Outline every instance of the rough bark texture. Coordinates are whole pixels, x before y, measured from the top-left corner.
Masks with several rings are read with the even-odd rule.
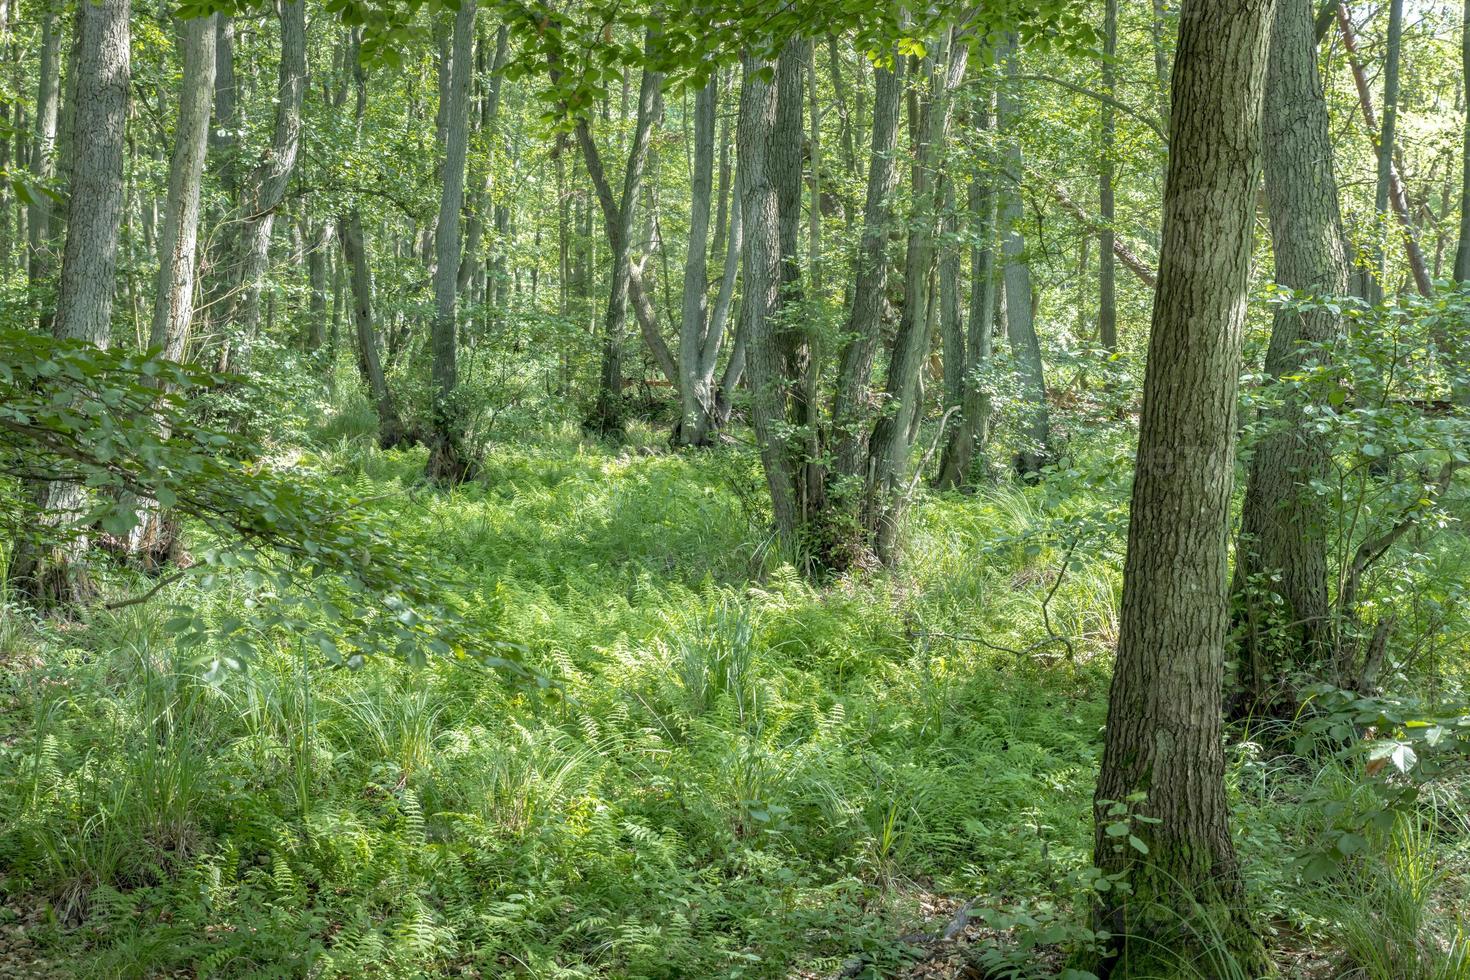
[[[436,482],[456,483],[468,476],[473,466],[464,446],[464,413],[455,396],[457,382],[458,280],[461,252],[461,211],[463,206],[468,135],[468,102],[475,10],[474,0],[464,0],[455,14],[448,65],[441,64],[441,73],[447,76],[442,88],[446,100],[441,108],[444,127],[441,164],[442,186],[435,235],[436,264],[433,279],[435,310],[431,342],[433,353],[432,379],[434,404],[431,411],[429,457],[425,473]]]
[[[1328,637],[1327,527],[1330,517],[1325,501],[1310,489],[1310,483],[1326,474],[1330,449],[1325,436],[1312,431],[1300,399],[1288,398],[1252,457],[1243,508],[1234,585],[1243,621],[1243,646],[1239,656],[1243,697],[1236,706],[1241,713],[1266,707],[1269,687],[1292,669],[1326,661]],[[1331,145],[1329,115],[1319,74],[1310,0],[1277,0],[1267,76],[1263,125],[1265,185],[1274,252],[1276,281],[1299,295],[1321,297],[1342,295],[1348,287],[1348,268]],[[1330,342],[1340,331],[1339,318],[1324,308],[1301,314],[1281,305],[1276,311],[1264,369],[1274,378],[1298,371],[1308,355],[1302,345]],[[1249,588],[1251,576],[1264,574],[1262,585],[1281,598],[1283,619],[1270,624]],[[1293,652],[1266,641],[1260,630],[1292,622]]]
[[[888,273],[887,249],[898,177],[896,150],[902,82],[897,70],[903,63],[899,58],[893,70],[876,67],[871,146],[863,229],[857,257],[852,304],[844,331],[847,339],[842,353],[832,412],[834,473],[842,480],[861,477],[867,454],[868,419],[871,413],[871,378],[873,361],[879,344]]]
[[[1165,191],[1161,262],[1147,363],[1124,581],[1119,644],[1111,689],[1104,753],[1095,798],[1095,859],[1103,872],[1127,874],[1131,893],[1106,892],[1099,899],[1098,924],[1124,939],[1121,956],[1104,971],[1115,977],[1167,975],[1172,958],[1208,955],[1202,946],[1223,943],[1250,977],[1270,967],[1242,909],[1244,890],[1229,830],[1222,743],[1221,692],[1227,619],[1227,547],[1236,427],[1236,405],[1261,141],[1259,124],[1272,0],[1185,0],[1172,85],[1171,151]],[[1149,850],[1143,854],[1106,832],[1118,819],[1109,808],[1138,792],[1148,796],[1135,810],[1160,822],[1130,825]],[[1194,968],[1215,974],[1207,960],[1194,960]]]
[[[786,429],[785,365],[778,343],[773,319],[781,289],[779,226],[777,192],[770,165],[776,118],[776,86],[761,75],[776,66],[747,52],[743,57],[743,77],[737,125],[737,186],[742,216],[743,294],[739,329],[746,342],[752,420],[771,497],[775,530],[788,546],[796,544],[799,514],[795,492],[796,480]]]
[[[76,19],[76,54],[70,87],[75,104],[69,109],[76,129],[88,137],[75,142],[68,157],[66,233],[53,330],[56,337],[107,347],[110,340],[110,323],[123,203],[123,160],[130,79],[130,0],[106,0],[78,5]],[[65,611],[90,600],[96,591],[80,561],[88,543],[73,528],[87,507],[85,490],[75,484],[53,483],[37,487],[37,503],[47,527],[41,534],[52,540],[20,542],[10,561],[11,586],[42,608]]]
[[[1019,72],[1014,36],[1005,42],[1002,58],[1010,84],[1001,87],[998,102],[998,125],[1005,146],[1006,168],[1011,182],[1004,193],[1001,218],[1006,306],[1007,339],[1014,354],[1023,402],[1020,429],[1022,448],[1017,452],[1015,463],[1018,474],[1027,481],[1037,478],[1050,457],[1050,433],[1043,360],[1034,321],[1032,281],[1023,233],[1024,211],[1020,184],[1025,169],[1017,127],[1020,108],[1015,92],[1014,76]]]

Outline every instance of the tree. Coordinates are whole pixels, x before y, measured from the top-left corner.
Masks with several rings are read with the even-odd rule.
[[[31,152],[31,171],[37,181],[48,184],[56,172],[56,147],[60,97],[60,41],[59,15],[54,6],[48,4],[42,12],[41,31],[41,49],[37,75],[36,136]],[[50,273],[52,263],[50,253],[52,236],[52,202],[48,194],[32,194],[27,219],[27,243],[28,281],[33,288],[40,284]],[[51,314],[43,310],[40,321],[42,329],[50,329]]]
[[[1327,435],[1311,424],[1302,396],[1290,392],[1253,452],[1246,486],[1233,589],[1243,613],[1240,679],[1243,696],[1234,710],[1244,712],[1265,706],[1268,686],[1294,668],[1307,670],[1324,663],[1330,641],[1327,560],[1327,500],[1314,488],[1326,474],[1330,449]],[[1319,74],[1310,0],[1278,0],[1270,49],[1263,120],[1265,186],[1275,261],[1275,280],[1300,300],[1341,296],[1348,288],[1348,267],[1333,160],[1329,115]],[[1341,331],[1338,317],[1321,304],[1304,312],[1284,302],[1276,308],[1264,370],[1275,379],[1297,372]],[[1289,624],[1296,656],[1280,663],[1277,645],[1263,635],[1267,625]],[[1279,598],[1282,623],[1265,624],[1255,589],[1264,589]],[[1278,709],[1294,709],[1290,696]]]
[[[433,394],[427,475],[436,482],[453,483],[463,480],[472,471],[472,462],[464,446],[464,407],[456,401],[458,330],[458,279],[461,261],[461,210],[463,205],[468,134],[468,102],[475,10],[475,0],[463,0],[455,13],[448,57],[441,59],[441,110],[444,134],[441,150],[441,194],[435,234],[436,263],[433,278],[435,309],[432,331],[433,367]]]
[[[681,413],[675,440],[683,445],[705,445],[717,425],[714,380],[715,357],[719,348],[719,336],[711,337],[713,324],[707,314],[706,275],[714,163],[714,148],[718,94],[718,76],[713,76],[695,96],[694,155],[690,191],[691,214],[688,247],[684,275],[679,347]]]
[[[1462,146],[1462,183],[1461,187],[1459,237],[1454,269],[1455,279],[1461,283],[1470,282],[1470,111],[1467,111]],[[1463,14],[1462,31],[1462,84],[1467,92],[1466,102],[1470,104],[1470,0],[1466,0]]]
[[[221,339],[219,366],[227,370],[238,369],[247,363],[259,319],[262,280],[266,272],[275,218],[283,201],[296,161],[301,137],[301,114],[307,80],[305,0],[281,0],[277,7],[281,45],[272,141],[239,189],[237,223],[233,224],[225,267],[227,289],[217,321],[229,334]],[[232,41],[223,42],[219,55],[231,64],[226,72],[217,72],[217,82],[232,90],[234,86]],[[234,116],[234,99],[232,91],[217,110],[223,120]]]
[[[1104,102],[1101,107],[1102,128],[1101,165],[1099,180],[1100,215],[1103,228],[1099,235],[1099,337],[1104,349],[1112,353],[1118,348],[1115,285],[1115,231],[1114,156],[1116,149],[1116,127],[1112,103]],[[1117,91],[1115,66],[1118,26],[1118,0],[1105,0],[1105,13],[1103,67],[1103,89],[1110,99],[1116,99]]]
[[[1371,299],[1374,303],[1383,301],[1385,287],[1384,282],[1387,270],[1385,244],[1388,232],[1391,184],[1394,174],[1394,159],[1399,97],[1399,72],[1402,46],[1403,0],[1390,0],[1387,42],[1385,54],[1382,125],[1377,144],[1377,171],[1375,185],[1375,219],[1374,258],[1375,264]]]
[[[1105,746],[1094,802],[1096,862],[1103,872],[1126,878],[1129,887],[1099,893],[1097,922],[1123,942],[1112,976],[1148,976],[1172,955],[1201,954],[1205,936],[1222,943],[1249,975],[1270,966],[1242,908],[1244,889],[1229,829],[1221,723],[1221,692],[1227,624],[1227,536],[1234,460],[1237,394],[1261,140],[1260,120],[1272,4],[1270,0],[1184,0],[1172,86],[1170,156],[1164,200],[1161,263],[1150,338],[1125,567],[1119,643],[1110,694]],[[1135,849],[1111,830],[1120,820],[1141,843]],[[1128,821],[1131,808],[1147,821]]]
[[[1021,187],[1024,171],[1024,160],[1018,132],[1020,105],[1014,84],[1019,73],[1017,43],[1013,33],[1003,45],[999,59],[1005,66],[1007,83],[1001,87],[998,102],[998,127],[1004,142],[1008,183],[1004,191],[1001,218],[1007,339],[1015,356],[1023,401],[1021,430],[1022,444],[1015,461],[1017,473],[1024,479],[1035,480],[1051,456],[1050,431],[1043,360],[1034,321],[1033,290],[1030,266],[1022,227],[1023,209]]]
[[[88,136],[72,143],[67,169],[66,235],[52,332],[57,339],[82,341],[104,349],[110,343],[114,283],[123,203],[123,162],[130,75],[130,0],[103,0],[99,3],[84,3],[77,6],[75,76],[69,87],[75,103],[70,109],[76,130]],[[84,536],[73,533],[48,541],[24,540],[12,557],[9,572],[12,585],[42,608],[69,610],[88,602],[96,591],[80,561],[88,545]],[[35,486],[38,508],[52,529],[72,529],[86,514],[86,491],[76,483],[55,482]]]

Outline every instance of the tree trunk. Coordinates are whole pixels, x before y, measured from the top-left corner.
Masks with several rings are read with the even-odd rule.
[[[463,0],[455,14],[448,64],[441,64],[447,101],[443,106],[444,134],[441,163],[442,187],[435,236],[436,263],[433,279],[435,314],[432,329],[433,366],[432,371],[433,397],[430,425],[431,434],[426,474],[434,481],[453,484],[468,477],[473,466],[464,446],[465,410],[456,397],[458,331],[457,314],[458,278],[461,256],[461,210],[463,206],[468,135],[468,100],[475,12],[475,0]]]
[[[339,224],[339,235],[350,282],[359,371],[378,415],[379,443],[384,450],[411,442],[400,418],[379,357],[379,342],[372,312],[372,275],[367,256],[360,212],[354,208]]]
[[[310,292],[305,350],[310,354],[317,354],[325,344],[328,325],[328,265],[333,233],[331,221],[319,221],[310,239],[307,256],[308,278]]]
[[[1399,74],[1402,34],[1404,0],[1390,0],[1387,42],[1385,54],[1382,124],[1378,139],[1375,191],[1374,272],[1371,301],[1378,304],[1383,301],[1387,269],[1386,239],[1389,233],[1389,216],[1391,185],[1394,175],[1394,155],[1399,96]]]
[[[1015,357],[1023,404],[1020,436],[1022,443],[1015,460],[1017,472],[1025,480],[1035,480],[1049,460],[1051,451],[1043,360],[1034,321],[1033,287],[1022,227],[1024,216],[1021,186],[1025,168],[1018,133],[1020,106],[1017,98],[1015,77],[1018,73],[1018,53],[1013,35],[1003,44],[1001,61],[1006,65],[1007,83],[1001,87],[998,99],[998,127],[1004,143],[1009,185],[1004,193],[1001,216],[1006,304],[1007,339]]]
[[[1095,798],[1095,860],[1103,873],[1126,875],[1131,889],[1099,893],[1098,924],[1122,941],[1120,957],[1102,976],[1124,977],[1170,975],[1177,959],[1215,975],[1207,949],[1224,945],[1246,976],[1269,971],[1269,963],[1243,909],[1244,889],[1229,829],[1220,715],[1227,611],[1227,548],[1242,338],[1249,282],[1253,216],[1260,157],[1260,115],[1272,0],[1184,0],[1175,66],[1159,283],[1151,328],[1125,569],[1120,630],[1101,768]],[[1121,821],[1146,851],[1109,831]],[[1129,823],[1114,807],[1159,821]]]
[[[960,406],[959,416],[951,421],[935,484],[937,489],[954,489],[967,485],[976,454],[982,452],[987,439],[992,408],[989,393],[976,374],[991,360],[996,292],[995,267],[996,197],[987,171],[973,175],[969,191],[968,208],[974,243],[971,249],[971,291],[962,363],[957,366],[958,397],[952,404]],[[987,96],[980,103],[979,129],[988,130],[994,126],[992,97]],[[946,350],[946,374],[948,378],[950,352]]]
[[[898,179],[896,152],[902,84],[902,58],[897,58],[893,70],[876,66],[872,132],[863,228],[854,275],[853,301],[843,333],[845,337],[832,411],[833,470],[839,479],[853,480],[862,476],[868,453],[868,430],[872,409],[871,383],[872,365],[879,344],[889,265],[887,251]]]
[[[30,168],[37,181],[50,184],[56,173],[56,156],[60,95],[60,51],[61,33],[58,13],[53,5],[47,4],[42,14],[41,40],[35,125],[36,133],[31,150]],[[32,194],[28,209],[27,224],[28,282],[33,294],[53,272],[52,239],[55,233],[52,218],[52,200],[45,194]],[[42,330],[51,329],[52,314],[44,305],[39,321]]]
[[[587,120],[579,120],[577,133],[589,174],[593,177],[603,209],[612,262],[609,299],[604,318],[599,388],[592,414],[586,422],[587,429],[601,436],[619,436],[623,430],[622,403],[622,349],[625,337],[627,306],[631,290],[635,306],[647,303],[631,253],[633,225],[652,132],[657,117],[661,112],[662,73],[649,70],[642,72],[634,134],[629,149],[620,202],[614,203]],[[652,29],[645,35],[645,52],[650,50],[657,36]],[[651,305],[640,321],[645,323],[652,314]],[[672,381],[679,377],[676,365],[670,372]],[[633,290],[634,279],[639,280],[639,289]]]
[[[1114,156],[1116,131],[1113,106],[1105,101],[1101,106],[1102,120],[1102,141],[1099,186],[1100,215],[1103,226],[1099,236],[1099,334],[1102,347],[1110,353],[1116,352],[1118,344],[1116,311],[1115,234]],[[1118,0],[1106,0],[1102,72],[1104,93],[1111,99],[1117,99],[1115,61],[1117,41]]]
[[[231,256],[231,293],[224,312],[223,324],[232,335],[226,338],[219,365],[223,370],[236,370],[247,364],[258,322],[261,289],[268,262],[276,212],[284,198],[299,149],[302,107],[307,80],[305,0],[281,0],[278,10],[281,34],[281,53],[276,90],[278,94],[271,145],[245,183],[240,202],[241,213]]]
[[[929,304],[936,252],[935,243],[942,206],[942,183],[947,182],[940,172],[951,119],[952,95],[964,78],[969,48],[966,38],[952,34],[938,43],[927,73],[929,93],[923,101],[918,122],[919,145],[915,149],[911,180],[913,211],[905,260],[903,308],[887,371],[884,413],[875,421],[869,447],[868,480],[863,523],[873,553],[883,564],[893,564],[898,558],[898,533],[908,491],[910,462],[921,409],[921,367],[929,347]]]
[[[705,352],[708,336],[706,278],[718,91],[718,77],[713,77],[696,95],[694,115],[694,153],[691,171],[690,224],[683,288],[679,354],[681,415],[676,432],[676,441],[684,446],[707,445],[716,423],[713,364]],[[706,362],[711,367],[707,373],[703,368]]]
[[[1269,707],[1268,686],[1285,681],[1287,673],[1327,663],[1331,630],[1328,615],[1327,532],[1331,516],[1324,499],[1311,488],[1327,472],[1330,450],[1326,434],[1316,432],[1300,398],[1289,397],[1252,456],[1244,501],[1233,588],[1244,625],[1240,664],[1241,697],[1232,712],[1240,715]],[[1303,296],[1325,298],[1343,294],[1348,287],[1348,267],[1332,153],[1329,115],[1319,74],[1310,0],[1278,0],[1271,42],[1263,123],[1265,184],[1278,283]],[[1311,354],[1302,347],[1330,342],[1340,333],[1339,317],[1322,308],[1303,313],[1278,305],[1264,369],[1274,378],[1299,372]],[[1263,623],[1254,602],[1254,588],[1271,590],[1282,602],[1282,622]],[[1292,624],[1294,653],[1280,650],[1278,640],[1261,637],[1259,627]],[[1276,709],[1290,712],[1296,707],[1289,695]]]
[[[53,331],[57,338],[108,346],[123,202],[123,162],[130,75],[130,0],[106,0],[77,7],[74,76],[68,86],[75,103],[68,109],[77,130],[88,137],[74,142],[67,157],[68,196],[65,238]],[[88,545],[76,525],[88,509],[85,490],[76,484],[52,483],[36,487],[37,503],[52,540],[21,540],[12,556],[9,572],[12,587],[42,608],[66,611],[93,598],[96,590],[80,561]]]
[[[782,542],[791,549],[797,546],[800,513],[796,493],[796,476],[787,427],[785,360],[780,349],[773,319],[781,292],[781,262],[778,193],[771,165],[777,110],[776,84],[762,76],[777,66],[748,52],[743,55],[743,76],[737,126],[737,186],[742,217],[742,251],[743,287],[739,330],[746,342],[752,421],[771,497],[775,529]]]
[[[1470,110],[1467,110],[1462,147],[1462,178],[1460,204],[1459,238],[1454,267],[1454,278],[1461,283],[1470,282]],[[1465,101],[1470,107],[1470,0],[1466,0],[1464,7],[1462,33],[1462,86],[1466,91]]]

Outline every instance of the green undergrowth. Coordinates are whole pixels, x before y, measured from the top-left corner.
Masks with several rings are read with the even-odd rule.
[[[914,512],[910,552],[900,572],[812,585],[781,564],[762,531],[759,464],[742,450],[670,455],[649,434],[614,451],[556,431],[490,449],[479,479],[446,494],[421,485],[422,453],[377,453],[351,417],[337,417],[298,462],[360,496],[465,583],[461,600],[489,633],[521,644],[544,689],[520,687],[470,661],[435,659],[421,669],[378,657],[356,671],[331,667],[291,638],[264,638],[245,669],[208,684],[164,630],[166,601],[213,609],[269,600],[241,582],[173,587],[157,600],[65,625],[37,623],[8,608],[0,632],[4,710],[0,718],[0,914],[74,975],[684,977],[831,975],[860,956],[873,976],[899,971],[923,901],[937,896],[1078,919],[1083,913],[1058,898],[1091,857],[1090,813],[1120,579],[1117,534],[1096,516],[1118,500],[1062,499],[1006,488],[926,500]],[[1300,808],[1304,774],[1238,751],[1232,766],[1244,853],[1257,897],[1279,911],[1291,935],[1349,945],[1342,921],[1315,905],[1283,851],[1321,831]]]

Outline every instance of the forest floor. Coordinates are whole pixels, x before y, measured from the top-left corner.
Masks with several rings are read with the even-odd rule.
[[[1055,975],[1064,950],[1083,946],[1091,809],[1120,579],[1122,489],[1079,476],[1077,485],[926,499],[913,513],[908,559],[898,572],[813,585],[774,561],[762,524],[759,464],[742,450],[676,456],[651,435],[615,451],[555,431],[491,449],[482,479],[446,495],[422,486],[420,453],[378,453],[350,419],[321,434],[295,461],[352,490],[469,582],[466,595],[555,687],[547,694],[510,686],[496,673],[455,661],[414,668],[379,658],[352,672],[318,663],[292,642],[263,642],[248,668],[211,685],[200,680],[196,652],[176,649],[152,605],[97,612],[79,624],[55,625],[5,610],[0,642],[0,976],[99,976],[958,977]],[[1307,886],[1295,860],[1329,830],[1328,804],[1355,798],[1352,773],[1304,766],[1241,740],[1230,747],[1230,785],[1252,902],[1278,926],[1274,940],[1288,976],[1352,976],[1355,928],[1412,959],[1415,948],[1454,941],[1455,907],[1467,908],[1465,794],[1445,794],[1462,831],[1418,839],[1408,869]],[[170,598],[218,615],[266,597],[241,580],[205,592],[180,584]],[[1412,932],[1384,922],[1384,894],[1429,889]]]

